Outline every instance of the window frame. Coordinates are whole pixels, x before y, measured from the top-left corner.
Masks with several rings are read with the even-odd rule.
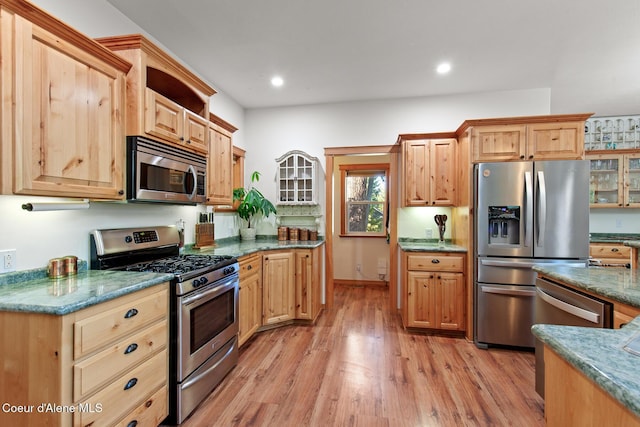
[[[341,174],[341,179],[340,186],[341,190],[340,205],[340,237],[353,237],[376,238],[386,238],[387,234],[387,228],[386,226],[389,214],[389,172],[390,168],[388,163],[371,163],[369,164],[344,164],[339,166]],[[357,171],[379,172],[384,173],[385,180],[384,189],[385,199],[383,203],[383,220],[384,227],[382,232],[348,232],[346,216],[347,209],[346,190],[346,180],[350,172],[359,172]]]

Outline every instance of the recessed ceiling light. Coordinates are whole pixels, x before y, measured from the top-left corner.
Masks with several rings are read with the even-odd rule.
[[[442,63],[438,65],[436,70],[438,74],[447,74],[451,69],[451,65],[448,63]]]
[[[271,84],[275,87],[280,87],[284,84],[284,80],[279,76],[273,76],[271,80]]]

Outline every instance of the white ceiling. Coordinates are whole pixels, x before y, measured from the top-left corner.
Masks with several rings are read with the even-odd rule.
[[[640,1],[630,0],[349,0],[107,0],[176,55],[211,84],[247,108],[410,97],[535,88],[551,88],[551,113],[594,112],[598,115],[640,114]],[[453,68],[448,76],[438,76],[434,71],[440,61],[450,61]],[[275,73],[286,79],[283,88],[272,88],[269,81]]]

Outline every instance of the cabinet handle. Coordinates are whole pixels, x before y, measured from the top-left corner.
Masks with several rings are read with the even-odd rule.
[[[124,195],[124,189],[123,191],[122,189],[118,191],[118,195]]]
[[[137,343],[133,343],[128,346],[127,347],[124,352],[125,355],[134,352],[138,347]]]
[[[138,421],[137,420],[133,420],[127,424],[127,427],[136,427],[138,425]]]
[[[137,383],[138,379],[134,377],[127,382],[124,387],[124,390],[128,390],[134,387]]]
[[[184,141],[184,137],[180,136],[182,137],[179,137],[180,142],[181,141]]]
[[[611,251],[614,252],[619,252],[619,249],[617,248],[612,248]]]
[[[137,315],[138,314],[138,310],[134,308],[132,308],[125,313],[124,318],[127,319],[131,318]]]
[[[440,260],[439,259],[433,259],[430,261],[434,264],[436,264],[440,263]]]
[[[533,159],[534,157],[534,155],[530,155],[529,158],[529,159]]]
[[[520,159],[524,159],[525,157],[526,156],[522,155],[521,154]]]

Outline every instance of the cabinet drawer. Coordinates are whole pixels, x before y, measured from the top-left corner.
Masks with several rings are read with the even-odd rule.
[[[239,258],[239,274],[240,280],[253,274],[259,273],[261,271],[262,263],[262,257],[258,254],[250,256]]]
[[[92,352],[145,326],[157,320],[167,316],[167,289],[138,300],[130,300],[112,309],[78,321],[74,323],[74,358],[77,359]]]
[[[407,266],[408,270],[425,271],[431,271],[435,270],[440,271],[448,271],[463,272],[464,258],[463,256],[447,256],[437,255],[407,255]]]
[[[594,244],[590,244],[590,256],[595,259],[606,258],[611,259],[630,260],[631,247],[626,246],[622,245]]]
[[[135,425],[137,427],[152,426],[154,427],[159,425],[165,419],[168,414],[168,394],[167,387],[163,387],[154,394],[154,395],[147,399],[130,413],[114,427],[130,427]]]
[[[74,427],[87,426],[95,427],[102,426],[111,426],[125,414],[129,413],[139,406],[144,397],[150,395],[154,390],[167,385],[167,376],[168,372],[167,361],[167,351],[163,350],[146,362],[114,380],[111,384],[81,403],[86,408],[93,408],[95,411],[79,411],[74,414]]]
[[[130,369],[154,353],[165,347],[167,343],[167,321],[162,321],[147,328],[136,334],[118,342],[101,352],[74,365],[74,401],[77,401],[107,382],[111,378],[118,376]]]

